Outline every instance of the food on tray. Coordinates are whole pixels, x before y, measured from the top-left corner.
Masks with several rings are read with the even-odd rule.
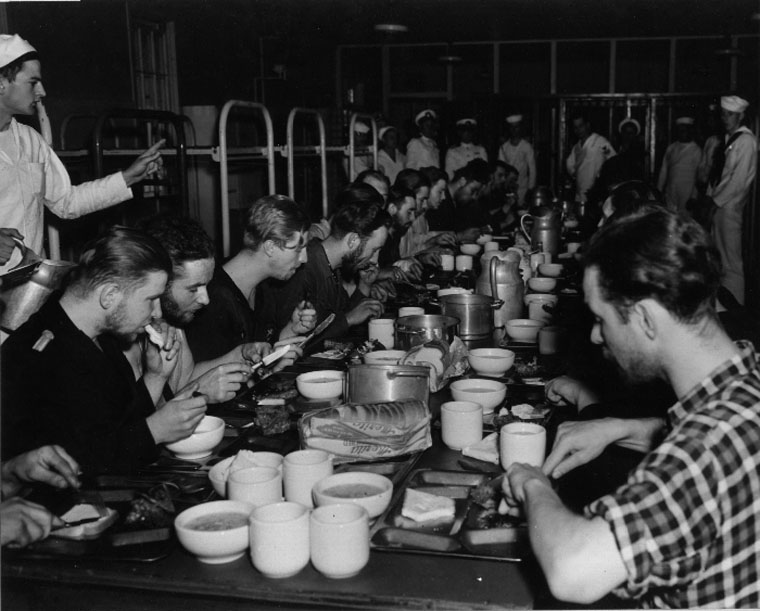
[[[79,540],[96,538],[115,522],[118,517],[118,513],[110,508],[99,509],[91,504],[84,503],[75,505],[68,511],[60,517],[65,522],[73,525],[57,529],[53,533],[56,537]],[[82,520],[93,520],[82,524]]]
[[[363,405],[359,404],[353,405],[343,405],[333,408],[326,409],[319,413],[319,419],[333,419],[341,421],[358,421],[372,423],[379,423],[394,426],[406,427],[429,417],[429,411],[423,402],[414,400]]]
[[[321,491],[324,496],[333,497],[352,499],[365,498],[381,494],[385,491],[378,486],[374,486],[363,483],[358,482],[354,483],[340,484],[325,489]]]
[[[259,404],[255,410],[255,423],[261,430],[263,435],[273,435],[285,432],[290,429],[290,414],[287,407],[284,402],[281,404],[271,404],[265,405]]]
[[[473,508],[468,515],[467,524],[469,528],[478,529],[485,529],[513,527],[521,521],[520,519],[505,513],[506,504],[504,500],[499,479],[473,488],[470,496],[473,503]]]
[[[445,521],[453,521],[455,514],[455,503],[453,499],[424,492],[411,488],[407,488],[405,492],[405,496],[401,512],[402,516],[410,519],[417,523]]]
[[[519,375],[524,378],[527,377],[534,377],[538,376],[542,373],[542,369],[538,362],[538,358],[535,357],[529,361],[522,362],[522,361],[516,363],[515,367]]]
[[[419,346],[413,347],[402,360],[400,364],[409,365],[424,365],[435,371],[438,376],[442,376],[448,363],[448,357],[449,347],[447,343],[440,341],[431,341]]]
[[[491,433],[479,442],[462,449],[462,454],[476,459],[495,464],[499,464],[498,433]]]
[[[529,422],[545,426],[548,419],[551,414],[551,409],[543,404],[533,405],[526,403],[513,406],[510,408],[506,407],[502,408],[494,418],[493,423],[494,427],[498,430],[503,426],[512,422]]]
[[[145,326],[145,330],[150,341],[152,343],[158,348],[161,349],[164,347],[164,340],[162,335],[154,328],[149,324]]]
[[[243,527],[248,525],[248,514],[237,512],[217,512],[198,517],[186,524],[187,529],[202,531],[223,531]]]
[[[142,494],[131,502],[130,510],[125,519],[125,526],[130,530],[141,530],[167,527],[171,524],[175,513],[175,508],[166,485],[162,484],[151,489],[146,493]]]
[[[512,415],[523,420],[532,420],[541,419],[545,417],[550,410],[547,408],[542,408],[525,403],[512,406],[511,411]]]

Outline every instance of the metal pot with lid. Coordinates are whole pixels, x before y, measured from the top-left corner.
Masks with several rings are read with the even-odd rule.
[[[415,315],[398,318],[395,325],[395,346],[399,349],[408,350],[415,346],[436,340],[443,340],[451,343],[459,333],[459,319],[452,316],[440,315]]]
[[[346,395],[348,402],[366,404],[397,401],[411,399],[419,399],[427,405],[429,396],[429,371],[427,367],[418,365],[364,365],[349,365],[346,381]]]

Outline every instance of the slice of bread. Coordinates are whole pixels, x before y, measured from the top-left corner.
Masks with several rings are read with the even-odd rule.
[[[401,512],[402,516],[418,522],[426,522],[451,519],[453,521],[455,514],[455,503],[453,499],[447,497],[439,496],[417,490],[409,487],[405,492],[405,496]]]

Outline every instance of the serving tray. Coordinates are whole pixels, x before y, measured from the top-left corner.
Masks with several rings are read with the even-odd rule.
[[[380,551],[387,551],[487,559],[510,562],[520,562],[531,554],[526,527],[523,523],[507,527],[487,528],[477,528],[477,513],[483,510],[470,499],[471,491],[479,485],[496,482],[489,475],[482,473],[425,469],[419,469],[412,472],[404,485],[397,488],[388,509],[378,518],[371,531],[371,547]],[[455,514],[452,520],[430,523],[417,523],[401,515],[405,492],[409,488],[454,499]]]

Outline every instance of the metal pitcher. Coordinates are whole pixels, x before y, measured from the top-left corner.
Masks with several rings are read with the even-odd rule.
[[[507,251],[505,252],[487,252],[481,259],[482,272],[476,283],[476,292],[482,295],[497,297],[500,301],[499,307],[495,310],[493,323],[496,328],[503,328],[508,320],[523,317],[523,301],[524,285],[520,271],[521,256],[513,252]]]
[[[2,284],[0,299],[4,305],[3,311],[0,320],[0,327],[6,331],[14,331],[24,323],[32,314],[36,313],[54,291],[60,287],[68,272],[75,264],[70,262],[43,259],[26,247],[22,241],[15,240],[22,254],[22,259],[19,264],[0,277]]]
[[[560,253],[560,245],[561,229],[560,216],[556,210],[548,206],[540,206],[534,214],[526,214],[521,217],[520,224],[522,230],[525,236],[529,241],[533,250],[538,250],[541,245],[543,252],[548,252],[555,256]],[[526,228],[526,220],[531,224],[530,233]]]

